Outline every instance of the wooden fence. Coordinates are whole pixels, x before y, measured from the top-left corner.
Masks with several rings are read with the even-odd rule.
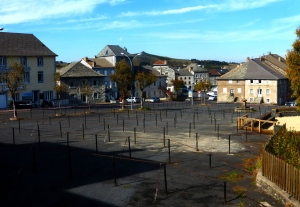
[[[264,176],[274,183],[278,185],[281,189],[285,191],[299,201],[300,201],[300,170],[296,168],[292,165],[287,163],[283,160],[282,160],[271,154],[266,151],[263,152],[262,174]]]

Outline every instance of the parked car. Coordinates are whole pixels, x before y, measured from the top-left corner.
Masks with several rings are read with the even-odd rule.
[[[15,102],[15,105],[17,109],[28,109],[33,108],[38,106],[30,100],[27,100],[23,101]]]
[[[207,91],[207,95],[212,96],[217,95],[217,92],[215,91],[209,91],[208,93]]]
[[[217,100],[217,96],[215,95],[211,95],[213,96],[209,96],[208,99],[208,100],[212,100],[211,101]]]
[[[149,99],[149,102],[160,102],[160,98],[158,97],[153,97]]]
[[[287,102],[286,101],[285,106],[296,106],[297,105],[295,101],[296,100],[292,100]]]
[[[139,103],[140,101],[141,100],[137,97],[130,97],[125,100],[130,103],[132,102],[135,103]]]

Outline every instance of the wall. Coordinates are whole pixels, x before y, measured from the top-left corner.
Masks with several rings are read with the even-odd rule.
[[[231,84],[229,81],[230,80],[218,80],[218,102],[231,102],[234,100],[229,99],[230,93],[230,89],[233,89],[234,91],[234,96],[232,97],[237,97],[238,99],[236,100],[240,103],[242,99],[245,98],[245,81],[243,80],[238,80],[238,83],[237,80],[231,80]],[[223,89],[226,88],[227,92],[225,93]]]

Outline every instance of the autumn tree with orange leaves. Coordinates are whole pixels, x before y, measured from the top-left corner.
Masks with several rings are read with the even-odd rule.
[[[293,46],[293,49],[289,50],[288,49],[286,62],[288,66],[287,74],[287,78],[290,80],[291,84],[291,88],[293,91],[293,97],[296,98],[297,108],[297,110],[300,110],[300,25],[296,30],[297,39],[295,41],[292,46]]]

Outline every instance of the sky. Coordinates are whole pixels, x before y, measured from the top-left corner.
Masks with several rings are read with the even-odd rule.
[[[59,56],[55,60],[69,62],[79,60],[84,57],[94,57],[107,45],[118,45],[122,47],[126,47],[129,53],[138,53],[143,51],[152,54],[181,59],[215,60],[240,63],[245,61],[247,57],[256,58],[270,52],[284,57],[288,49],[292,49],[292,45],[296,38],[295,30],[300,26],[300,0],[294,0],[38,0],[1,0],[0,15],[0,28],[4,28],[2,32],[25,33],[33,34]]]

